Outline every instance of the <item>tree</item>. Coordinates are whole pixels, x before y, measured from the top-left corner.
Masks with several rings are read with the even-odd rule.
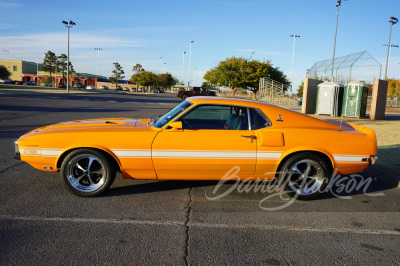
[[[142,66],[141,64],[137,64],[133,67],[132,71],[136,73],[144,72],[145,70]]]
[[[163,73],[165,74],[161,74],[157,75],[157,83],[159,87],[166,89],[168,89],[176,83],[174,77],[169,73]]]
[[[124,72],[121,65],[119,63],[115,62],[113,63],[115,68],[112,72],[112,76],[108,79],[113,83],[115,83],[115,90],[117,90],[117,87],[119,80],[125,78],[125,76],[123,76]]]
[[[65,54],[61,54],[58,58],[57,67],[57,72],[60,71],[62,72],[63,78],[63,82],[65,82],[65,76],[67,72],[67,56]],[[69,64],[69,72],[71,73],[75,73],[74,69],[70,61]]]
[[[137,73],[132,75],[131,80],[131,82],[135,83],[141,86],[152,86],[157,85],[158,79],[157,81],[157,77],[154,73],[147,71],[142,71],[144,72]]]
[[[300,86],[299,84],[299,88],[297,94],[298,97],[303,97],[304,82],[304,80]]]
[[[218,86],[229,86],[233,92],[233,98],[237,90],[241,90],[244,91],[249,90],[253,92],[255,96],[259,89],[259,80],[263,77],[267,77],[287,85],[291,84],[283,73],[277,66],[276,68],[271,65],[270,60],[266,61],[250,60],[243,58],[232,57],[220,62],[218,66],[210,70],[205,74],[204,79],[210,84]]]
[[[55,70],[57,58],[54,52],[48,51],[45,55],[44,59],[43,64],[42,70],[46,72],[49,72],[51,81],[52,79],[52,73],[55,72],[56,68]]]
[[[389,97],[392,101],[391,100],[391,105],[392,107],[392,103],[395,98],[399,99],[400,97],[400,80],[394,79],[388,79],[388,84],[387,97]]]
[[[0,79],[6,80],[4,79],[9,79],[10,75],[11,77],[11,72],[5,67],[6,66],[0,65]]]

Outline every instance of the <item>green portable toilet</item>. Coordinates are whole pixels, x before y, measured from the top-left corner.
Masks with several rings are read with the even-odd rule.
[[[367,104],[368,96],[368,88],[362,83],[357,81],[353,81],[345,85],[343,100],[342,115],[348,117],[353,117],[364,118],[366,113]]]
[[[321,115],[341,116],[343,96],[344,86],[345,85],[333,82],[326,82],[318,84],[316,114]]]

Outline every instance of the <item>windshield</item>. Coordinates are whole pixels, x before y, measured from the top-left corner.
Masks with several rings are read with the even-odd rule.
[[[172,120],[180,114],[190,106],[192,105],[192,103],[185,101],[175,107],[163,116],[153,122],[153,125],[158,128],[161,128]]]

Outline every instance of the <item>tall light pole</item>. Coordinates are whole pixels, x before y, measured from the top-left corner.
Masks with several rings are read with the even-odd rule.
[[[196,67],[194,67],[193,81],[193,86],[195,86],[195,77],[196,71]]]
[[[161,61],[160,74],[164,73],[163,72],[162,70],[163,68],[163,62],[162,57],[160,57]]]
[[[74,25],[76,25],[76,23],[75,23],[70,20],[69,22],[63,21],[62,22],[68,29],[68,44],[67,61],[67,92],[69,92],[69,60],[70,62],[69,57],[69,32],[70,28]]]
[[[100,48],[95,48],[93,49],[97,50],[98,54],[97,59],[97,75],[99,75],[99,51],[104,49]]]
[[[189,75],[188,82],[188,86],[190,86],[190,77],[191,67],[190,69],[191,61],[191,49],[192,43],[195,41],[191,40],[190,43],[190,47],[189,62]]]
[[[290,92],[292,92],[293,82],[293,75],[294,59],[295,43],[296,36],[298,38],[301,36],[299,35],[292,34],[288,36],[293,37],[294,41],[293,46],[292,63],[291,76],[291,88]]]
[[[166,70],[166,62],[164,62],[164,70],[163,74],[165,74]]]
[[[182,84],[184,81],[184,62],[186,51],[183,51],[183,56],[182,71]]]
[[[337,0],[337,5],[336,3],[337,9],[337,18],[336,22],[335,37],[334,42],[333,55],[332,62],[331,77],[331,81],[333,81],[333,74],[334,66],[335,54],[336,40],[337,32],[338,20],[339,12],[339,8],[341,4],[341,0]]]
[[[388,49],[386,62],[385,75],[385,80],[389,79],[388,78],[388,69],[389,57],[391,45],[390,43],[391,39],[391,33],[392,27],[395,23],[396,25],[398,21],[398,19],[394,17],[390,17],[389,24],[390,22],[390,31],[389,38]]]
[[[385,44],[382,46],[388,46],[389,48],[389,53],[387,63],[387,74],[385,74],[385,78],[388,78],[389,74],[389,68],[391,53],[391,48],[393,47],[398,48],[399,46],[400,45],[393,44],[387,45],[389,44]]]

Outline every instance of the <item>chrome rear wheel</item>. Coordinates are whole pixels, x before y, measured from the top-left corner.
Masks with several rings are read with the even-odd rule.
[[[290,195],[301,200],[306,200],[315,198],[324,191],[329,181],[330,175],[329,167],[325,161],[315,154],[306,152],[298,154],[292,157],[283,165],[282,170],[279,175],[285,182],[285,187],[289,194]]]

